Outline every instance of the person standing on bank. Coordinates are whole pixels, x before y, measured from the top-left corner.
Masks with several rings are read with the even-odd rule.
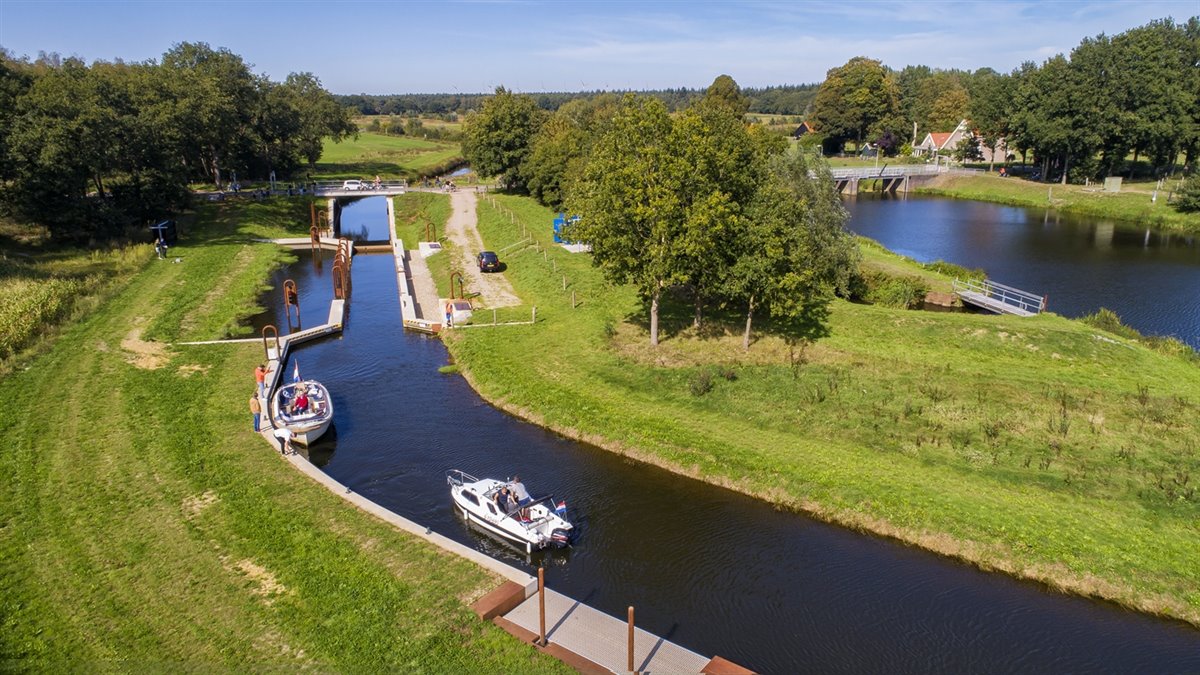
[[[254,373],[260,397],[265,396],[265,383],[266,369],[264,365],[260,364],[255,369]]]
[[[279,442],[281,455],[286,455],[294,452],[291,443],[294,434],[292,431],[286,428],[281,427],[274,430],[273,434]]]
[[[249,404],[250,410],[253,415],[254,421],[254,432],[260,432],[260,422],[262,410],[260,401],[258,395],[255,394],[250,397]]]

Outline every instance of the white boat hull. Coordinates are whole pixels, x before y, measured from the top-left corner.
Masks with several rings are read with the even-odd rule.
[[[514,543],[528,553],[545,548],[561,547],[567,545],[574,527],[543,502],[552,501],[548,498],[537,500],[511,513],[498,506],[491,498],[505,483],[492,479],[477,480],[458,471],[459,476],[470,480],[450,479],[452,502],[468,522],[496,536]],[[528,517],[523,519],[518,516],[523,509]]]
[[[286,428],[293,433],[292,442],[303,446],[309,446],[320,438],[330,427],[333,419],[333,404],[327,389],[316,381],[306,380],[299,383],[290,384],[279,388],[271,398],[270,413],[271,422],[275,428]],[[303,386],[310,394],[310,411],[302,414],[290,414],[287,410],[287,403],[298,386]]]

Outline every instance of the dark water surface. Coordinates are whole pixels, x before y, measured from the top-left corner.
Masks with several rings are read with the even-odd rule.
[[[825,673],[1200,672],[1200,631],[1137,614],[1107,604],[1057,594],[1003,576],[986,574],[928,553],[779,511],[760,502],[572,441],[506,415],[483,402],[460,377],[436,372],[449,358],[440,341],[402,331],[392,258],[386,254],[355,256],[351,313],[343,336],[307,345],[295,351],[304,375],[326,383],[336,403],[335,429],[310,454],[333,477],[387,508],[530,572],[545,564],[548,586],[618,617],[634,604],[639,626],[706,655],[718,654],[763,673]],[[569,516],[580,530],[577,544],[568,550],[526,556],[468,528],[452,511],[443,474],[454,467],[481,477],[505,478],[519,472],[534,495],[550,492],[568,501]],[[304,308],[323,322],[329,299],[328,258],[319,273],[306,256],[283,275],[297,280]],[[274,321],[281,316],[271,293]]]
[[[940,259],[972,268],[983,268],[992,280],[1048,297],[1049,310],[1068,317],[1080,317],[1105,306],[1118,314],[1124,322],[1145,334],[1174,336],[1200,350],[1200,237],[1160,233],[1149,229],[1035,209],[932,197],[884,198],[861,196],[846,201],[852,231],[881,242],[887,248],[925,263]]]

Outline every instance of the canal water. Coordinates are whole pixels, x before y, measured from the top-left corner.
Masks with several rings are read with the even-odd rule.
[[[1034,209],[932,197],[877,197],[862,195],[846,201],[852,231],[876,240],[891,250],[923,262],[942,260],[985,270],[992,280],[1048,297],[1049,310],[1068,317],[1084,316],[1105,307],[1117,313],[1123,322],[1145,334],[1173,336],[1200,350],[1200,237],[1161,233],[1144,228]]]
[[[309,453],[313,462],[335,478],[381,505],[454,539],[528,571],[545,564],[548,586],[619,618],[634,604],[639,626],[706,655],[718,654],[761,672],[958,673],[1064,672],[1200,672],[1200,631],[1093,601],[1049,592],[1039,586],[980,571],[916,549],[773,509],[764,503],[574,442],[506,415],[481,400],[461,377],[436,372],[449,358],[441,341],[402,330],[392,257],[367,253],[354,258],[352,303],[343,335],[300,347],[294,354],[303,374],[327,384],[337,406],[334,429]],[[550,492],[568,502],[568,515],[580,530],[573,548],[528,556],[469,528],[452,510],[444,474],[455,467],[480,477],[504,478],[518,473],[535,496]],[[303,309],[322,322],[331,294],[328,251],[320,268],[306,255],[277,276],[298,281]],[[279,325],[282,316],[275,292],[267,294],[268,319]]]

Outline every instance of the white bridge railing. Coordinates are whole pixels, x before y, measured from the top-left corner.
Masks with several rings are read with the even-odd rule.
[[[333,194],[346,195],[369,194],[373,192],[388,193],[404,192],[408,186],[407,180],[396,180],[382,181],[378,184],[368,180],[364,180],[358,183],[353,183],[348,187],[345,181],[316,181],[309,184],[316,195],[321,196]]]
[[[887,178],[902,177],[908,175],[931,175],[950,172],[950,168],[944,165],[940,166],[934,165],[900,165],[898,166],[888,166],[881,168],[841,168],[831,169],[831,175],[836,180],[852,179]]]
[[[963,281],[955,278],[952,283],[954,292],[963,295],[975,295],[992,301],[988,305],[1002,305],[1033,314],[1040,313],[1045,310],[1047,300],[1045,296],[1040,296],[1009,286],[988,280],[978,280],[970,279]]]

